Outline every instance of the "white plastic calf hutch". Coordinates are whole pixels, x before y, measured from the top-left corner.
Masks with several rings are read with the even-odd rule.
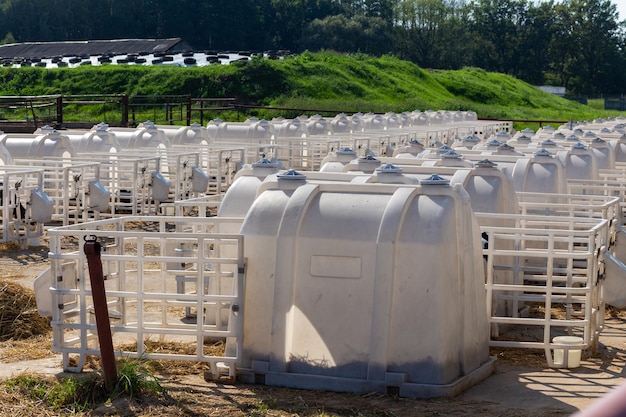
[[[341,172],[346,165],[357,158],[357,153],[350,148],[343,148],[335,151],[330,152],[321,162],[320,172]]]
[[[564,169],[565,179],[568,180],[572,179],[575,180],[586,179],[593,180],[598,178],[598,168],[595,154],[585,145],[579,141],[573,145],[572,145],[570,150],[556,152],[556,158],[562,162]]]
[[[69,158],[73,156],[75,152],[71,145],[68,137],[54,130],[39,134],[4,134],[0,135],[0,141],[9,152],[12,158],[30,158],[34,159],[46,157],[52,157]]]
[[[13,163],[13,159],[8,149],[0,142],[0,166],[5,165],[10,165]]]
[[[541,149],[536,152],[532,158],[521,158],[515,165],[513,172],[514,183],[516,191],[529,192],[566,193],[566,185],[564,167],[561,161],[554,157],[554,154],[545,149]]]
[[[417,157],[424,149],[423,144],[416,139],[411,139],[409,143],[402,147],[396,148],[392,156],[395,157],[402,158],[413,157]]]
[[[342,168],[341,172],[352,173],[359,173],[372,174],[377,168],[381,166],[381,161],[377,158],[370,156],[355,159],[348,164],[347,164]]]
[[[102,256],[111,311],[114,339],[127,342],[129,337],[137,344],[136,352],[118,353],[160,359],[185,359],[210,362],[214,377],[238,375],[242,380],[294,387],[356,392],[398,392],[400,396],[419,397],[454,395],[492,374],[494,365],[488,351],[489,333],[485,306],[484,275],[479,229],[465,191],[435,177],[417,186],[377,184],[308,184],[294,171],[278,180],[262,184],[257,198],[245,218],[240,234],[215,234],[211,231],[227,228],[224,222],[241,222],[241,218],[142,217],[117,218],[50,230],[52,277],[52,300],[48,303],[53,315],[54,349],[64,354],[64,367],[71,368],[69,358],[78,354],[80,369],[86,355],[98,352],[84,255],[80,251],[84,238],[93,235],[107,247]],[[148,340],[187,340],[194,347],[191,354],[169,354],[150,351]],[[217,337],[227,338],[226,357],[209,357],[205,353],[204,340]],[[231,293],[211,292],[210,280],[220,280],[229,273],[233,287]],[[181,276],[206,291],[180,291],[176,284]],[[60,247],[62,236],[77,236],[78,249]],[[187,316],[185,308],[204,313],[194,321]],[[189,250],[172,252],[172,242],[185,245]],[[432,262],[444,253],[452,261]]]
[[[258,162],[253,164],[247,169],[240,171],[232,185],[224,196],[218,212],[218,216],[227,217],[245,217],[249,208],[252,204],[256,195],[259,186],[267,176],[278,172],[280,167],[276,164],[266,159],[263,159]]]
[[[363,126],[365,131],[374,130],[382,131],[387,129],[386,121],[383,115],[371,113],[366,113],[361,115],[361,119],[363,122]]]
[[[299,138],[304,138],[310,135],[307,126],[299,118],[289,119],[277,118],[270,121],[274,126],[274,135],[276,139]]]
[[[264,183],[242,226],[247,264],[247,273],[244,306],[244,337],[240,373],[242,379],[250,382],[261,379],[267,384],[302,388],[357,392],[399,392],[400,396],[419,397],[454,395],[489,375],[493,371],[487,348],[489,335],[485,312],[484,274],[480,249],[480,233],[465,192],[460,187],[452,188],[441,180],[424,181],[422,186],[334,184],[307,184],[297,175],[290,175],[272,183]]]
[[[273,139],[275,128],[273,124],[265,120],[252,118],[244,122],[225,122],[219,119],[210,120],[206,127],[210,140],[214,143],[241,144],[248,143],[268,143]]]
[[[204,146],[210,144],[209,134],[206,128],[197,123],[194,123],[189,126],[180,126],[158,125],[156,126],[164,132],[172,145],[185,145]]]
[[[79,130],[68,130],[63,132],[69,139],[72,147],[77,154],[93,152],[102,153],[120,153],[121,147],[115,135],[106,123],[99,123],[87,131]]]
[[[308,135],[329,135],[332,131],[330,122],[326,119],[319,115],[314,115],[304,121],[307,129]]]
[[[143,148],[154,148],[161,147],[166,148],[170,146],[170,142],[164,131],[160,129],[151,121],[147,121],[134,128],[130,128],[114,127],[110,129],[116,137],[118,142],[123,150]]]
[[[352,116],[347,116],[346,114],[342,113],[337,115],[330,121],[331,129],[333,134],[341,134],[345,133],[349,134],[359,132],[363,130],[361,119],[358,115]]]
[[[615,154],[615,150],[610,144],[610,143],[601,138],[595,138],[590,142],[589,147],[592,153],[595,155],[598,169],[614,169],[616,161]]]
[[[626,134],[622,134],[619,139],[609,142],[615,151],[615,156],[616,162],[626,162]]]

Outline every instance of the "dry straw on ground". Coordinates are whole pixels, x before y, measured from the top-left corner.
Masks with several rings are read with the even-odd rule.
[[[43,317],[38,313],[35,298],[34,292],[19,284],[6,280],[0,280],[0,341],[18,341],[40,335],[45,335],[51,331],[49,318]]]

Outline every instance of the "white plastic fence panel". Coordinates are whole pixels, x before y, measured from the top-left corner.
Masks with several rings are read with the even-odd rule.
[[[52,213],[52,207],[42,207],[45,218],[36,220],[32,219],[33,209],[33,196],[42,196],[44,200],[37,201],[38,206],[41,203],[47,206],[51,201],[45,201],[45,195],[37,195],[38,192],[42,192],[44,171],[39,169],[24,167],[11,167],[1,166],[0,171],[0,242],[6,243],[10,242],[18,244],[22,248],[32,245],[38,245],[40,237],[44,235],[43,222],[50,220],[47,215]]]
[[[160,204],[168,198],[170,184],[163,183],[163,178],[160,173],[161,165],[161,159],[157,156],[150,157],[138,155],[134,155],[130,152],[126,154],[101,154],[93,153],[76,155],[76,162],[95,161],[100,163],[100,183],[111,192],[110,206],[106,213],[102,211],[101,216],[106,217],[122,215],[152,215],[160,212]]]
[[[242,290],[244,271],[242,235],[214,233],[221,224],[229,223],[229,219],[215,219],[180,217],[133,216],[110,219],[50,229],[50,257],[52,278],[50,293],[52,307],[53,350],[62,353],[64,370],[81,372],[87,355],[99,353],[87,261],[84,252],[84,241],[97,240],[102,248],[101,255],[114,348],[116,355],[161,360],[169,359],[208,362],[214,379],[226,378],[232,381],[235,377],[235,368],[241,347],[241,324]],[[216,340],[226,341],[225,356],[211,356],[207,342]],[[158,343],[175,344],[178,348],[169,352]],[[217,284],[228,282],[230,291],[226,291]],[[189,310],[196,311],[196,316],[189,316]]]
[[[16,166],[29,167],[43,170],[44,175],[43,184],[43,190],[54,203],[51,221],[60,222],[64,225],[98,219],[101,211],[108,209],[109,201],[102,201],[96,197],[96,188],[100,183],[100,162],[78,162],[74,160],[60,159],[14,159]]]
[[[560,367],[552,358],[553,337],[567,334],[579,336],[583,339],[582,349],[596,346],[603,325],[605,305],[600,296],[599,280],[603,273],[602,255],[606,249],[603,241],[608,234],[609,221],[602,219],[548,216],[530,216],[489,213],[477,213],[486,244],[483,253],[486,260],[486,275],[487,307],[492,327],[490,346],[545,349],[549,367]],[[504,301],[509,305],[508,314],[502,314],[502,309],[496,310],[499,301]]]
[[[224,194],[212,195],[189,199],[175,201],[174,204],[176,217],[177,216],[211,217],[216,215],[219,209]]]
[[[171,202],[187,198],[194,198],[204,195],[208,187],[208,176],[201,167],[201,159],[199,147],[195,146],[195,151],[191,146],[185,149],[181,148],[161,148],[153,149],[141,148],[131,151],[132,155],[147,157],[158,156],[160,159],[160,173],[167,179],[171,186],[168,190],[168,194],[166,201]],[[194,172],[197,177],[204,175],[207,180],[207,184],[201,189],[194,187]],[[201,169],[196,173],[195,168]]]
[[[609,226],[607,230],[608,234],[602,237],[602,245],[608,247],[614,244],[615,238],[617,232],[616,228],[620,221],[620,198],[616,196],[605,195],[577,194],[573,193],[569,194],[557,194],[529,193],[519,192],[517,195],[521,215],[538,215],[553,216],[578,217],[607,220]]]

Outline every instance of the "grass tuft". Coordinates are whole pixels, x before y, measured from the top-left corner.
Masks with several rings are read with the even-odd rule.
[[[113,395],[118,395],[123,394],[128,395],[131,399],[143,393],[156,394],[163,393],[164,390],[156,376],[150,372],[145,360],[140,359],[126,359],[124,358],[118,361],[117,368],[117,379]]]

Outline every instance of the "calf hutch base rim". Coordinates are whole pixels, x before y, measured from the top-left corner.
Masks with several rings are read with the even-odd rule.
[[[443,397],[454,397],[486,379],[496,372],[495,356],[491,358],[478,368],[448,384],[425,384],[406,382],[407,375],[400,373],[386,373],[384,381],[358,380],[347,378],[305,374],[290,374],[271,372],[267,372],[268,362],[254,362],[251,369],[237,369],[237,380],[243,383],[312,390],[320,390],[351,393],[364,393],[373,392],[390,395],[396,395],[407,398],[417,398],[421,399]]]

